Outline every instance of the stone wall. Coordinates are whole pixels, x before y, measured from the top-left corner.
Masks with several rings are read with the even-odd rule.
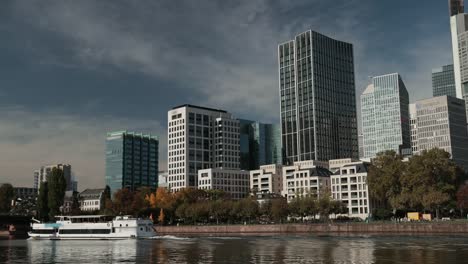
[[[383,233],[416,234],[420,233],[425,234],[468,234],[468,223],[404,223],[396,224],[388,223],[384,224],[380,223],[372,223],[368,224],[362,223],[351,223],[347,224],[295,224],[273,225],[226,225],[204,226],[154,226],[159,235],[190,234],[199,234],[203,235],[216,234],[260,234],[301,233],[354,233],[358,234],[373,233]]]

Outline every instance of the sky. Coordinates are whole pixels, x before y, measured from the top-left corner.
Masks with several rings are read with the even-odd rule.
[[[313,30],[354,45],[357,99],[369,81],[369,77],[396,72],[401,74],[409,92],[411,101],[431,97],[431,69],[452,63],[448,8],[446,0],[415,1],[401,0],[241,0],[237,1],[149,0],[1,0],[0,5],[0,182],[9,182],[16,186],[30,187],[33,183],[33,171],[42,165],[60,163],[69,163],[79,183],[79,189],[103,187],[105,174],[105,138],[108,131],[125,130],[149,133],[160,137],[160,169],[165,170],[167,162],[167,111],[175,106],[187,103],[224,109],[241,118],[279,124],[277,45],[304,31]]]

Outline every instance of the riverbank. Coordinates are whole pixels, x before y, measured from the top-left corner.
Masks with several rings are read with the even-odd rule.
[[[219,235],[234,235],[232,234],[245,235],[278,234],[317,234],[321,235],[330,234],[455,234],[468,235],[468,222],[460,223],[367,223],[351,223],[329,224],[288,224],[266,225],[224,225],[202,226],[155,226],[158,235],[198,235],[202,236]]]

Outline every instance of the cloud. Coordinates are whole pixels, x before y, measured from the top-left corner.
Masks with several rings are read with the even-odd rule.
[[[0,174],[0,182],[11,182],[16,186],[32,186],[33,180],[33,171],[43,165],[59,163],[70,163],[78,181],[80,190],[90,187],[104,186],[105,166],[105,138],[108,131],[131,129],[138,132],[151,133],[160,137],[160,167],[166,167],[165,155],[166,151],[166,130],[159,122],[152,120],[140,120],[110,117],[105,116],[90,118],[62,114],[61,111],[50,111],[46,113],[38,113],[30,112],[18,107],[4,107],[0,109],[3,114],[0,118],[0,163],[2,167]]]

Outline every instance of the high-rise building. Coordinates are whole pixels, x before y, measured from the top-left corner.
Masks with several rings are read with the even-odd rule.
[[[358,139],[359,153],[359,159],[364,157],[364,152],[363,137],[362,133],[358,135]]]
[[[459,13],[454,15],[450,17],[451,33],[452,43],[453,63],[455,82],[456,97],[462,99],[463,99],[462,76],[461,62],[460,53],[466,45],[466,43],[461,47],[462,42],[467,40],[463,34],[464,32],[468,31],[468,14],[463,13]]]
[[[464,0],[448,0],[449,4],[449,12],[450,16],[453,16],[462,13],[464,13]]]
[[[249,170],[258,169],[260,166],[268,164],[282,164],[281,130],[279,125],[262,123],[248,120],[240,119],[240,168],[244,170]]]
[[[278,50],[279,74],[279,83],[281,110],[282,141],[286,164],[291,164],[295,161],[312,160],[320,160],[324,161],[341,158],[358,157],[358,143],[355,94],[354,60],[352,44],[332,39],[319,33],[310,30],[296,36],[291,40],[279,45]]]
[[[411,147],[412,153],[417,153],[418,151],[417,134],[418,136],[417,125],[417,116],[416,105],[413,103],[409,105],[410,125],[411,143]]]
[[[39,190],[41,181],[42,182],[47,182],[54,168],[57,168],[63,171],[63,173],[66,183],[66,191],[76,191],[76,187],[74,179],[72,175],[71,166],[72,165],[66,164],[52,164],[54,165],[49,165],[43,166],[42,165],[40,169],[34,171],[34,181],[33,188],[37,190]]]
[[[171,191],[177,191],[183,188],[190,187],[197,187],[198,183],[198,171],[202,169],[219,168],[230,170],[238,170],[240,167],[240,122],[229,113],[223,110],[209,108],[191,105],[184,105],[175,107],[168,112],[168,185]]]
[[[449,65],[446,65],[432,70],[432,81],[433,95],[434,97],[446,95],[456,97],[455,79],[454,72],[453,64]]]
[[[361,111],[363,138],[364,154],[365,159],[374,158],[377,153],[388,150],[393,150],[401,154],[403,149],[409,149],[411,145],[410,138],[409,101],[408,93],[404,84],[399,74],[395,73],[372,78],[372,83],[365,90],[361,96]]]
[[[127,188],[134,190],[143,187],[157,188],[158,184],[158,163],[159,159],[158,155],[159,141],[157,137],[140,133],[121,131],[107,133],[106,142],[106,170],[105,183],[110,187],[112,195],[120,189]]]
[[[440,148],[450,153],[453,160],[459,165],[468,170],[468,132],[466,128],[466,114],[464,101],[460,99],[448,96],[441,96],[432,98],[416,101],[413,108],[413,120],[415,120],[415,126],[412,130],[412,134],[415,134],[413,145],[415,145],[415,154],[419,154],[424,150],[429,150],[433,148]]]

